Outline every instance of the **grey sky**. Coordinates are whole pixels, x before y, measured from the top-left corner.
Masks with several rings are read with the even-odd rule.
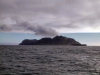
[[[100,7],[100,0],[0,0],[0,32],[31,32],[36,34],[47,35],[55,35],[59,33],[74,32],[100,32]]]

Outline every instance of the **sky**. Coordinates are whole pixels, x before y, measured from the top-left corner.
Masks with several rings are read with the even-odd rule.
[[[64,33],[99,33],[100,31],[100,7],[100,0],[0,0],[0,37],[1,35],[4,39],[6,34],[7,35],[9,35],[5,37],[7,37],[13,34],[13,35],[17,37],[21,34],[24,36],[24,34],[29,38],[31,37],[26,34],[29,34],[33,36],[32,34],[34,34],[34,36],[53,36],[60,35]],[[0,38],[1,41],[3,39],[1,38]],[[15,34],[18,33],[19,35]],[[9,39],[10,38],[6,39],[9,40]],[[97,37],[99,37],[98,35]]]
[[[28,39],[41,39],[43,36],[31,34],[32,33],[8,33],[0,32],[0,45],[17,45],[23,41],[21,40]],[[82,44],[87,44],[89,46],[100,46],[100,33],[65,33],[61,34],[62,36],[69,37],[74,39]]]

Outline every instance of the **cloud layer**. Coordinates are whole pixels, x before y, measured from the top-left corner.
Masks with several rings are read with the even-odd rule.
[[[0,0],[0,32],[30,32],[41,35],[49,35],[51,36],[59,34],[57,33],[75,32],[100,32],[100,25],[99,27],[100,21],[100,8],[99,10],[100,4],[100,0]]]

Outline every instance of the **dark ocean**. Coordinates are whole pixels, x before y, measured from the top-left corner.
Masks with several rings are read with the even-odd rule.
[[[0,46],[0,75],[100,75],[100,47],[98,46],[68,46],[54,45],[50,46],[48,45],[38,46],[40,45],[34,46],[27,46],[23,45],[25,46]]]

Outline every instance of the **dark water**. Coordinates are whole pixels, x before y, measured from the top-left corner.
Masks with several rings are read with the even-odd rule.
[[[100,75],[100,47],[96,47],[74,46],[49,46],[46,45],[42,46],[0,46],[0,75]]]

